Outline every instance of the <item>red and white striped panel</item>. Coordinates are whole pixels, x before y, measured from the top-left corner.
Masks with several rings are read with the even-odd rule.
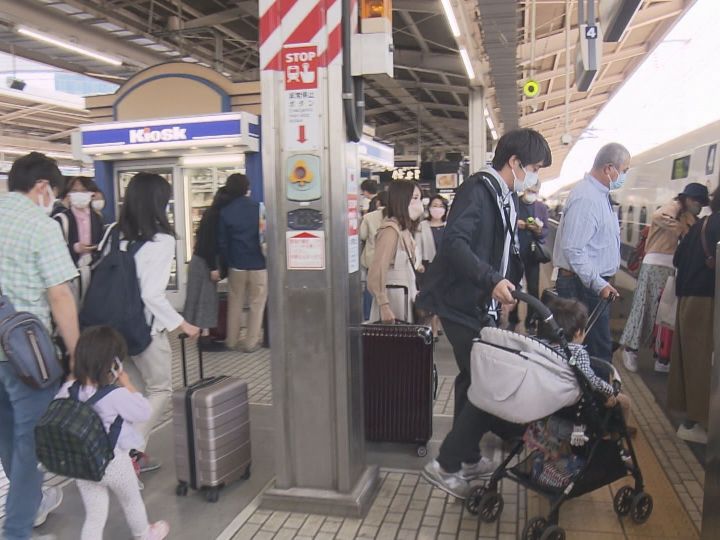
[[[288,45],[306,43],[313,43],[318,46],[319,60],[319,67],[325,67],[339,59],[342,46],[341,33],[341,0],[259,0],[259,23],[260,64],[262,70],[279,71],[283,70],[281,53],[283,46]],[[352,0],[353,13],[357,13],[357,0]]]

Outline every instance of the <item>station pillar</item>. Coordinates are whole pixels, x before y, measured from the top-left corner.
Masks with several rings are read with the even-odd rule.
[[[479,86],[469,88],[469,143],[470,173],[472,174],[478,171],[484,167],[486,162],[487,148],[487,132],[485,110],[485,100],[484,87]]]
[[[366,464],[363,417],[360,327],[362,320],[358,227],[359,163],[356,145],[347,140],[343,100],[342,38],[341,15],[348,0],[295,2],[291,0],[260,0],[260,51],[262,98],[262,143],[265,198],[267,213],[269,320],[273,340],[271,351],[274,416],[274,450],[276,473],[274,484],[263,496],[263,508],[360,516],[367,510],[379,486],[378,468]]]

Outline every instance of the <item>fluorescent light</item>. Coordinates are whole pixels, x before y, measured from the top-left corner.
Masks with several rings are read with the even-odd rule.
[[[234,154],[195,155],[189,155],[181,157],[180,161],[181,165],[186,167],[197,166],[226,165],[244,165],[245,161],[245,157],[244,154],[232,153]]]
[[[452,7],[449,0],[441,0],[442,5],[452,33],[455,38],[459,37],[461,35],[459,26]]]
[[[121,66],[123,61],[118,58],[103,54],[72,43],[68,41],[53,37],[48,35],[28,28],[24,26],[18,26],[16,30],[19,34],[74,52],[102,61],[115,66]]]
[[[459,51],[462,59],[469,79],[475,79],[475,73],[467,51],[464,47],[461,47]]]

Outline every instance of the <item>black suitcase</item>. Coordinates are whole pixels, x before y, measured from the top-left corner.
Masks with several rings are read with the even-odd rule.
[[[437,389],[437,373],[433,359],[434,340],[431,329],[426,326],[399,322],[395,324],[367,323],[362,326],[364,404],[366,440],[374,442],[416,443],[418,456],[423,457],[427,455],[427,443],[432,435],[433,402]]]

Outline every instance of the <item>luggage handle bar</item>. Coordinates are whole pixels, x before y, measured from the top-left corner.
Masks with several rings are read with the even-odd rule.
[[[181,347],[181,358],[183,381],[183,386],[188,387],[187,371],[186,358],[187,360],[186,351],[186,340],[190,337],[185,332],[179,334],[179,336]],[[198,356],[199,374],[200,380],[204,379],[203,366],[203,362],[202,347],[198,341]]]
[[[586,335],[590,332],[596,323],[609,307],[610,304],[615,301],[616,297],[615,293],[611,293],[608,297],[599,301],[595,308],[590,315],[584,331]]]
[[[401,321],[396,318],[396,323],[404,322],[408,325],[409,315],[409,306],[408,308],[409,300],[409,290],[407,286],[396,284],[386,284],[386,289],[399,289],[404,292],[405,300],[404,304],[405,312],[405,318]]]

